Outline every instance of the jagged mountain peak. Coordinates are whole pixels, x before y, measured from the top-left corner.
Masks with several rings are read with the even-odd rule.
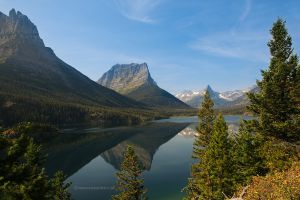
[[[211,96],[214,96],[220,94],[218,92],[214,91],[210,85],[207,85],[207,86],[203,93],[205,93],[207,90]]]
[[[24,15],[19,11],[16,12],[15,9],[11,9],[8,16],[0,12],[0,61],[2,62],[6,60],[12,56],[24,59],[31,60],[35,59],[39,57],[45,57],[43,58],[49,57],[49,50],[45,46],[43,40],[40,38],[37,27],[34,25],[26,15]],[[53,55],[53,51],[51,54]]]
[[[206,90],[211,91],[213,91],[212,87],[208,84],[206,87]]]
[[[19,11],[15,12],[17,11],[13,8],[12,8],[9,13],[9,17],[14,18],[16,18],[20,16],[25,16]]]
[[[15,9],[12,9],[9,13],[9,15],[8,16],[0,12],[0,25],[1,27],[0,34],[7,34],[5,35],[14,34],[22,34],[32,35],[30,36],[35,35],[38,37],[38,31],[36,26],[31,22],[27,16],[23,14],[19,11],[16,12]]]
[[[208,85],[205,90],[195,91],[184,91],[175,95],[178,98],[189,105],[193,107],[198,107],[201,103],[203,99],[206,90],[207,91],[208,91],[211,97],[214,101],[216,107],[224,107],[228,106],[239,105],[248,103],[247,94],[245,93],[251,92],[255,93],[258,92],[258,87],[255,85],[245,89],[241,90],[228,91],[224,92],[220,92],[214,91],[210,85]]]

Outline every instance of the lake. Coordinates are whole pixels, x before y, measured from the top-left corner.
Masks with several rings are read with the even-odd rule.
[[[189,176],[190,166],[192,162],[191,156],[197,117],[178,117],[168,119],[158,120],[142,126],[127,127],[79,129],[65,129],[63,134],[46,145],[48,157],[46,165],[46,169],[49,174],[53,174],[56,170],[63,170],[68,177],[66,181],[72,183],[70,190],[74,199],[79,200],[103,200],[110,199],[114,192],[113,187],[116,182],[115,174],[120,167],[123,153],[128,144],[134,146],[137,156],[146,169],[143,175],[145,181],[145,185],[148,190],[147,195],[149,199],[162,200],[172,200],[181,199],[185,195],[181,191],[186,184]],[[243,116],[225,116],[232,132],[236,132],[239,122]],[[242,118],[247,119],[247,117]]]

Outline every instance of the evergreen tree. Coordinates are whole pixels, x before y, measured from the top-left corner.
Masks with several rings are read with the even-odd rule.
[[[199,152],[209,143],[212,133],[214,124],[215,116],[213,106],[214,108],[214,103],[210,96],[208,89],[205,94],[204,99],[199,110],[198,117],[199,122],[197,128],[198,135],[195,139],[193,155],[193,157],[198,158],[199,158]]]
[[[243,122],[240,127],[239,132],[235,139],[231,148],[232,168],[233,170],[232,177],[234,180],[234,185],[236,188],[240,186],[244,186],[246,184],[250,183],[252,176],[259,175],[263,175],[266,173],[266,169],[263,160],[261,156],[260,149],[263,142],[262,138],[258,135],[254,135],[248,132],[244,127]]]
[[[299,79],[297,80],[297,74],[299,74],[299,67],[297,72],[298,60],[297,55],[293,54],[292,40],[288,33],[283,20],[279,19],[273,24],[271,31],[272,38],[268,44],[269,48],[270,48],[271,58],[270,64],[268,69],[262,72],[263,79],[257,82],[260,92],[256,94],[251,93],[249,96],[251,105],[247,108],[259,117],[251,122],[250,125],[256,132],[260,132],[264,135],[269,135],[284,139],[290,139],[299,138],[300,131],[299,120],[299,107],[297,108],[296,98],[295,97],[297,92],[299,96],[299,91],[294,89],[299,87]]]
[[[53,193],[52,196],[54,200],[67,200],[71,199],[71,196],[69,192],[68,191],[69,186],[70,188],[71,183],[64,183],[64,181],[66,178],[62,171],[59,171],[55,173],[54,177],[51,181],[51,185]]]
[[[34,143],[32,138],[22,135],[16,139],[9,139],[0,137],[0,151],[2,154],[0,157],[1,160],[0,165],[0,199],[9,199],[13,200],[22,199],[53,199],[56,193],[59,188],[51,184],[52,180],[48,178],[42,166],[44,160],[41,156],[40,152],[41,150],[41,146]],[[64,198],[59,199],[70,199],[70,195],[66,191]],[[61,185],[66,189],[65,185],[62,181]]]
[[[231,175],[232,169],[232,164],[230,156],[230,150],[231,146],[230,141],[228,137],[228,128],[226,123],[221,113],[217,118],[214,124],[214,128],[212,136],[203,158],[202,165],[203,172],[204,176],[202,180],[201,188],[203,188],[203,193],[202,199],[224,199],[224,194],[228,195],[232,195],[234,189],[233,182]],[[207,185],[211,188],[206,193]]]
[[[228,132],[226,123],[222,115],[219,115],[215,121],[213,131],[210,140],[202,154],[201,161],[197,165],[198,170],[192,180],[193,180],[192,185],[189,179],[189,184],[187,187],[187,195],[186,199],[192,199],[196,200],[201,199],[209,199],[213,200],[224,199],[224,194],[230,195],[234,192],[233,180],[231,177],[231,170],[230,145],[231,147],[230,141],[228,137]]]
[[[298,65],[296,75],[296,82],[293,92],[293,97],[296,103],[296,107],[297,107],[299,111],[300,109],[300,65]],[[296,124],[297,127],[300,127],[300,114],[299,114],[295,117],[297,117]]]
[[[195,160],[195,162],[191,167],[191,177],[189,178],[187,187],[183,190],[185,190],[187,194],[187,199],[191,199],[196,197],[200,195],[200,190],[198,187],[199,183],[198,185],[199,179],[200,179],[199,174],[201,171],[201,160],[205,151],[205,148],[209,143],[212,133],[213,129],[213,125],[215,117],[213,108],[214,104],[210,96],[208,89],[205,94],[204,99],[199,110],[198,117],[199,123],[196,129],[198,133],[195,137],[195,141],[194,141],[192,158],[196,159]]]
[[[124,154],[124,159],[121,165],[121,169],[117,174],[118,181],[117,184],[116,189],[119,193],[113,196],[112,197],[113,200],[141,200],[146,199],[145,195],[146,191],[144,187],[144,180],[140,178],[141,173],[143,172],[143,168],[138,160],[138,158],[135,153],[133,148],[130,146],[128,146],[126,151]]]

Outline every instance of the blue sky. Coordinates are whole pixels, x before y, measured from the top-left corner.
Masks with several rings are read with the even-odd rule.
[[[0,7],[2,12],[7,14],[11,8],[19,10],[30,18],[37,26],[41,36],[47,46],[51,47],[59,57],[95,81],[113,65],[117,63],[147,62],[153,77],[161,87],[173,93],[188,89],[203,89],[208,83],[216,90],[221,91],[244,88],[253,85],[256,79],[260,79],[260,70],[268,67],[269,53],[266,43],[270,39],[269,30],[274,22],[279,16],[286,20],[289,32],[292,37],[296,54],[300,52],[300,1],[295,0],[195,0],[61,0],[0,0]]]

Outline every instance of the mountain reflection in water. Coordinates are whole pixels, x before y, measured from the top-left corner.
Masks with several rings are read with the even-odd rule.
[[[124,151],[128,145],[132,145],[134,148],[139,159],[146,169],[150,171],[153,156],[157,149],[163,144],[169,140],[189,124],[183,123],[173,123],[167,122],[165,123],[152,123],[147,125],[134,127],[123,127],[104,129],[89,129],[68,131],[46,144],[47,161],[46,166],[46,170],[50,175],[54,174],[57,170],[61,170],[68,176],[70,176],[88,163],[96,157],[100,155],[104,158],[105,161],[109,163],[117,169],[119,169],[123,158]]]
[[[148,189],[147,195],[149,199],[162,200],[171,200],[182,199],[184,195],[182,189],[186,184],[190,171],[190,166],[193,161],[191,157],[193,146],[195,131],[197,124],[197,117],[178,117],[157,121],[143,126],[129,127],[119,127],[104,129],[95,128],[85,129],[72,129],[66,130],[59,136],[46,144],[46,152],[48,155],[48,160],[46,164],[46,169],[49,174],[53,174],[56,170],[63,170],[68,177],[66,181],[73,182],[69,190],[72,194],[72,198],[78,200],[102,200],[111,199],[111,195],[114,194],[113,186],[116,184],[116,173],[123,159],[123,155],[124,151],[128,145],[132,145],[139,159],[146,169],[142,176],[145,180],[145,185]],[[242,116],[224,116],[227,122],[231,133],[235,134],[238,129],[240,120],[250,118]]]

